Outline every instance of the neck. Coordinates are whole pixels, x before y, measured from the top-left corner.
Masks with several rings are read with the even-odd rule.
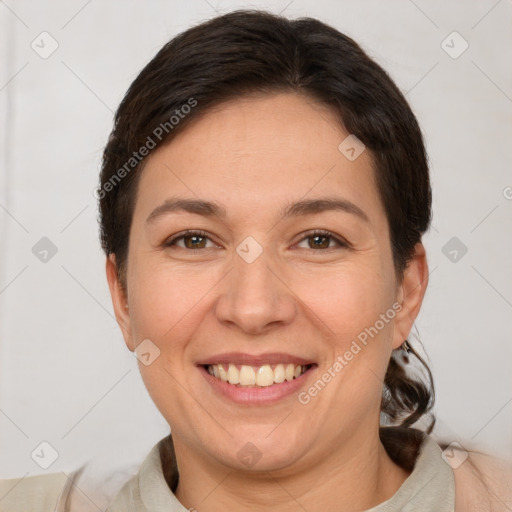
[[[228,509],[254,511],[267,507],[278,512],[289,512],[299,510],[317,510],[342,512],[369,509],[391,498],[409,475],[410,471],[403,469],[391,460],[380,440],[378,430],[370,439],[367,432],[359,430],[342,445],[329,450],[329,455],[311,464],[294,463],[295,468],[255,474],[233,470],[219,464],[214,467],[205,463],[204,457],[175,441],[176,454],[180,470],[178,487],[175,492],[177,498],[187,508],[204,512],[215,512]]]

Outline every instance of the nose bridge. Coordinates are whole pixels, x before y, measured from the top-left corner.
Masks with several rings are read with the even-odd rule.
[[[249,236],[238,245],[233,260],[234,268],[229,274],[224,293],[219,298],[216,309],[218,321],[236,324],[242,330],[255,333],[267,329],[269,324],[276,323],[286,324],[292,320],[296,310],[293,295],[290,291],[276,274],[275,262],[270,249],[265,248],[253,237]]]

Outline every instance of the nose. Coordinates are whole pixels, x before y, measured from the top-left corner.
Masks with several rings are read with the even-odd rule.
[[[245,333],[254,334],[262,334],[273,328],[290,324],[293,320],[297,311],[297,303],[293,293],[287,284],[284,274],[272,258],[268,250],[264,250],[254,261],[249,262],[237,254],[234,258],[234,267],[223,281],[223,287],[215,306],[215,313],[218,321],[231,327],[235,326]]]

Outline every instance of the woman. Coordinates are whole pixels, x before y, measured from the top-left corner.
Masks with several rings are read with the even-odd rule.
[[[114,129],[105,150],[99,190],[102,246],[107,256],[106,271],[116,317],[129,350],[135,352],[147,390],[173,432],[154,447],[135,476],[108,500],[108,511],[233,510],[414,511],[505,510],[512,505],[507,464],[451,446],[444,452],[431,436],[434,392],[429,369],[407,340],[427,289],[428,269],[422,238],[430,223],[431,193],[426,155],[419,126],[404,97],[385,72],[348,37],[314,19],[289,20],[260,11],[236,11],[189,29],[165,45],[131,85],[117,112]],[[80,474],[69,480],[58,475],[3,482],[2,510],[55,510],[85,510],[94,497],[80,495]],[[426,369],[427,380],[408,370],[415,360]]]

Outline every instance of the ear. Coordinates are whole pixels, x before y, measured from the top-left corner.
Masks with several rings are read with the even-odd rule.
[[[116,319],[121,330],[126,344],[130,351],[134,350],[133,340],[131,332],[131,326],[129,310],[127,306],[127,298],[124,290],[120,283],[117,272],[117,266],[115,256],[115,254],[110,254],[106,260],[106,274],[111,296]]]
[[[428,284],[428,266],[426,258],[426,253],[422,243],[417,243],[415,247],[415,252],[412,258],[409,262],[404,272],[403,279],[399,286],[397,301],[402,307],[398,312],[395,318],[393,345],[393,349],[397,349],[408,338],[415,320],[419,313]]]

